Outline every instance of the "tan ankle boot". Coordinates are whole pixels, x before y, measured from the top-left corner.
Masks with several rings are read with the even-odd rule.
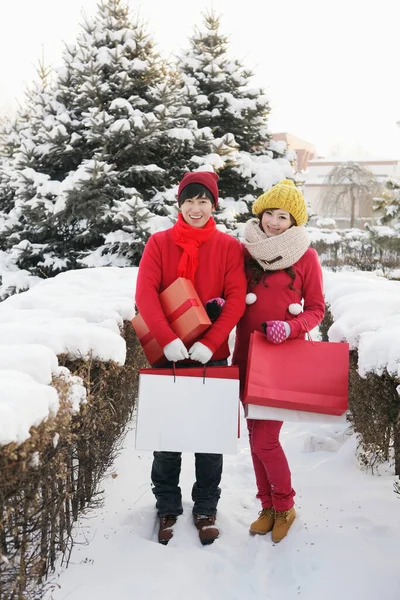
[[[257,534],[264,535],[273,529],[275,517],[275,512],[273,507],[265,508],[260,511],[258,519],[252,523],[249,530],[251,534],[255,535]]]
[[[272,541],[276,543],[280,542],[287,534],[296,516],[296,513],[294,508],[289,509],[289,510],[281,512],[275,511],[275,521],[272,530]]]

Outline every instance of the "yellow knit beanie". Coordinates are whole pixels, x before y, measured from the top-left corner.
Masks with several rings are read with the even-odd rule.
[[[308,219],[305,201],[303,195],[291,180],[284,179],[257,198],[253,205],[252,210],[253,214],[259,216],[264,210],[273,208],[286,210],[294,217],[297,226],[304,225]]]

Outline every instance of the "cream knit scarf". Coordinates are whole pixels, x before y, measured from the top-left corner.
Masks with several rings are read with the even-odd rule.
[[[303,226],[293,226],[280,235],[272,237],[267,237],[260,227],[258,219],[251,219],[246,223],[245,230],[245,245],[251,255],[260,265],[265,270],[278,270],[285,269],[293,265],[304,255],[310,244],[310,240],[308,234]]]

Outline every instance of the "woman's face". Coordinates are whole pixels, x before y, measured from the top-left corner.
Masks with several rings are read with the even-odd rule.
[[[190,198],[185,200],[181,205],[182,217],[186,223],[196,228],[203,228],[206,224],[210,217],[215,211],[215,209],[211,201],[207,197],[203,196],[203,197]]]
[[[293,223],[292,222],[290,213],[282,209],[269,209],[264,211],[261,220],[261,227],[267,237],[271,237],[276,236],[281,234],[291,227]]]

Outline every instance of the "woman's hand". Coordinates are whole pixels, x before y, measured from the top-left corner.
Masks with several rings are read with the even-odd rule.
[[[282,321],[268,321],[261,324],[263,328],[268,341],[271,343],[276,344],[282,343],[284,341],[289,337],[291,331],[289,323]]]
[[[205,304],[205,308],[208,316],[212,323],[218,318],[225,304],[225,299],[218,297],[207,301]]]

